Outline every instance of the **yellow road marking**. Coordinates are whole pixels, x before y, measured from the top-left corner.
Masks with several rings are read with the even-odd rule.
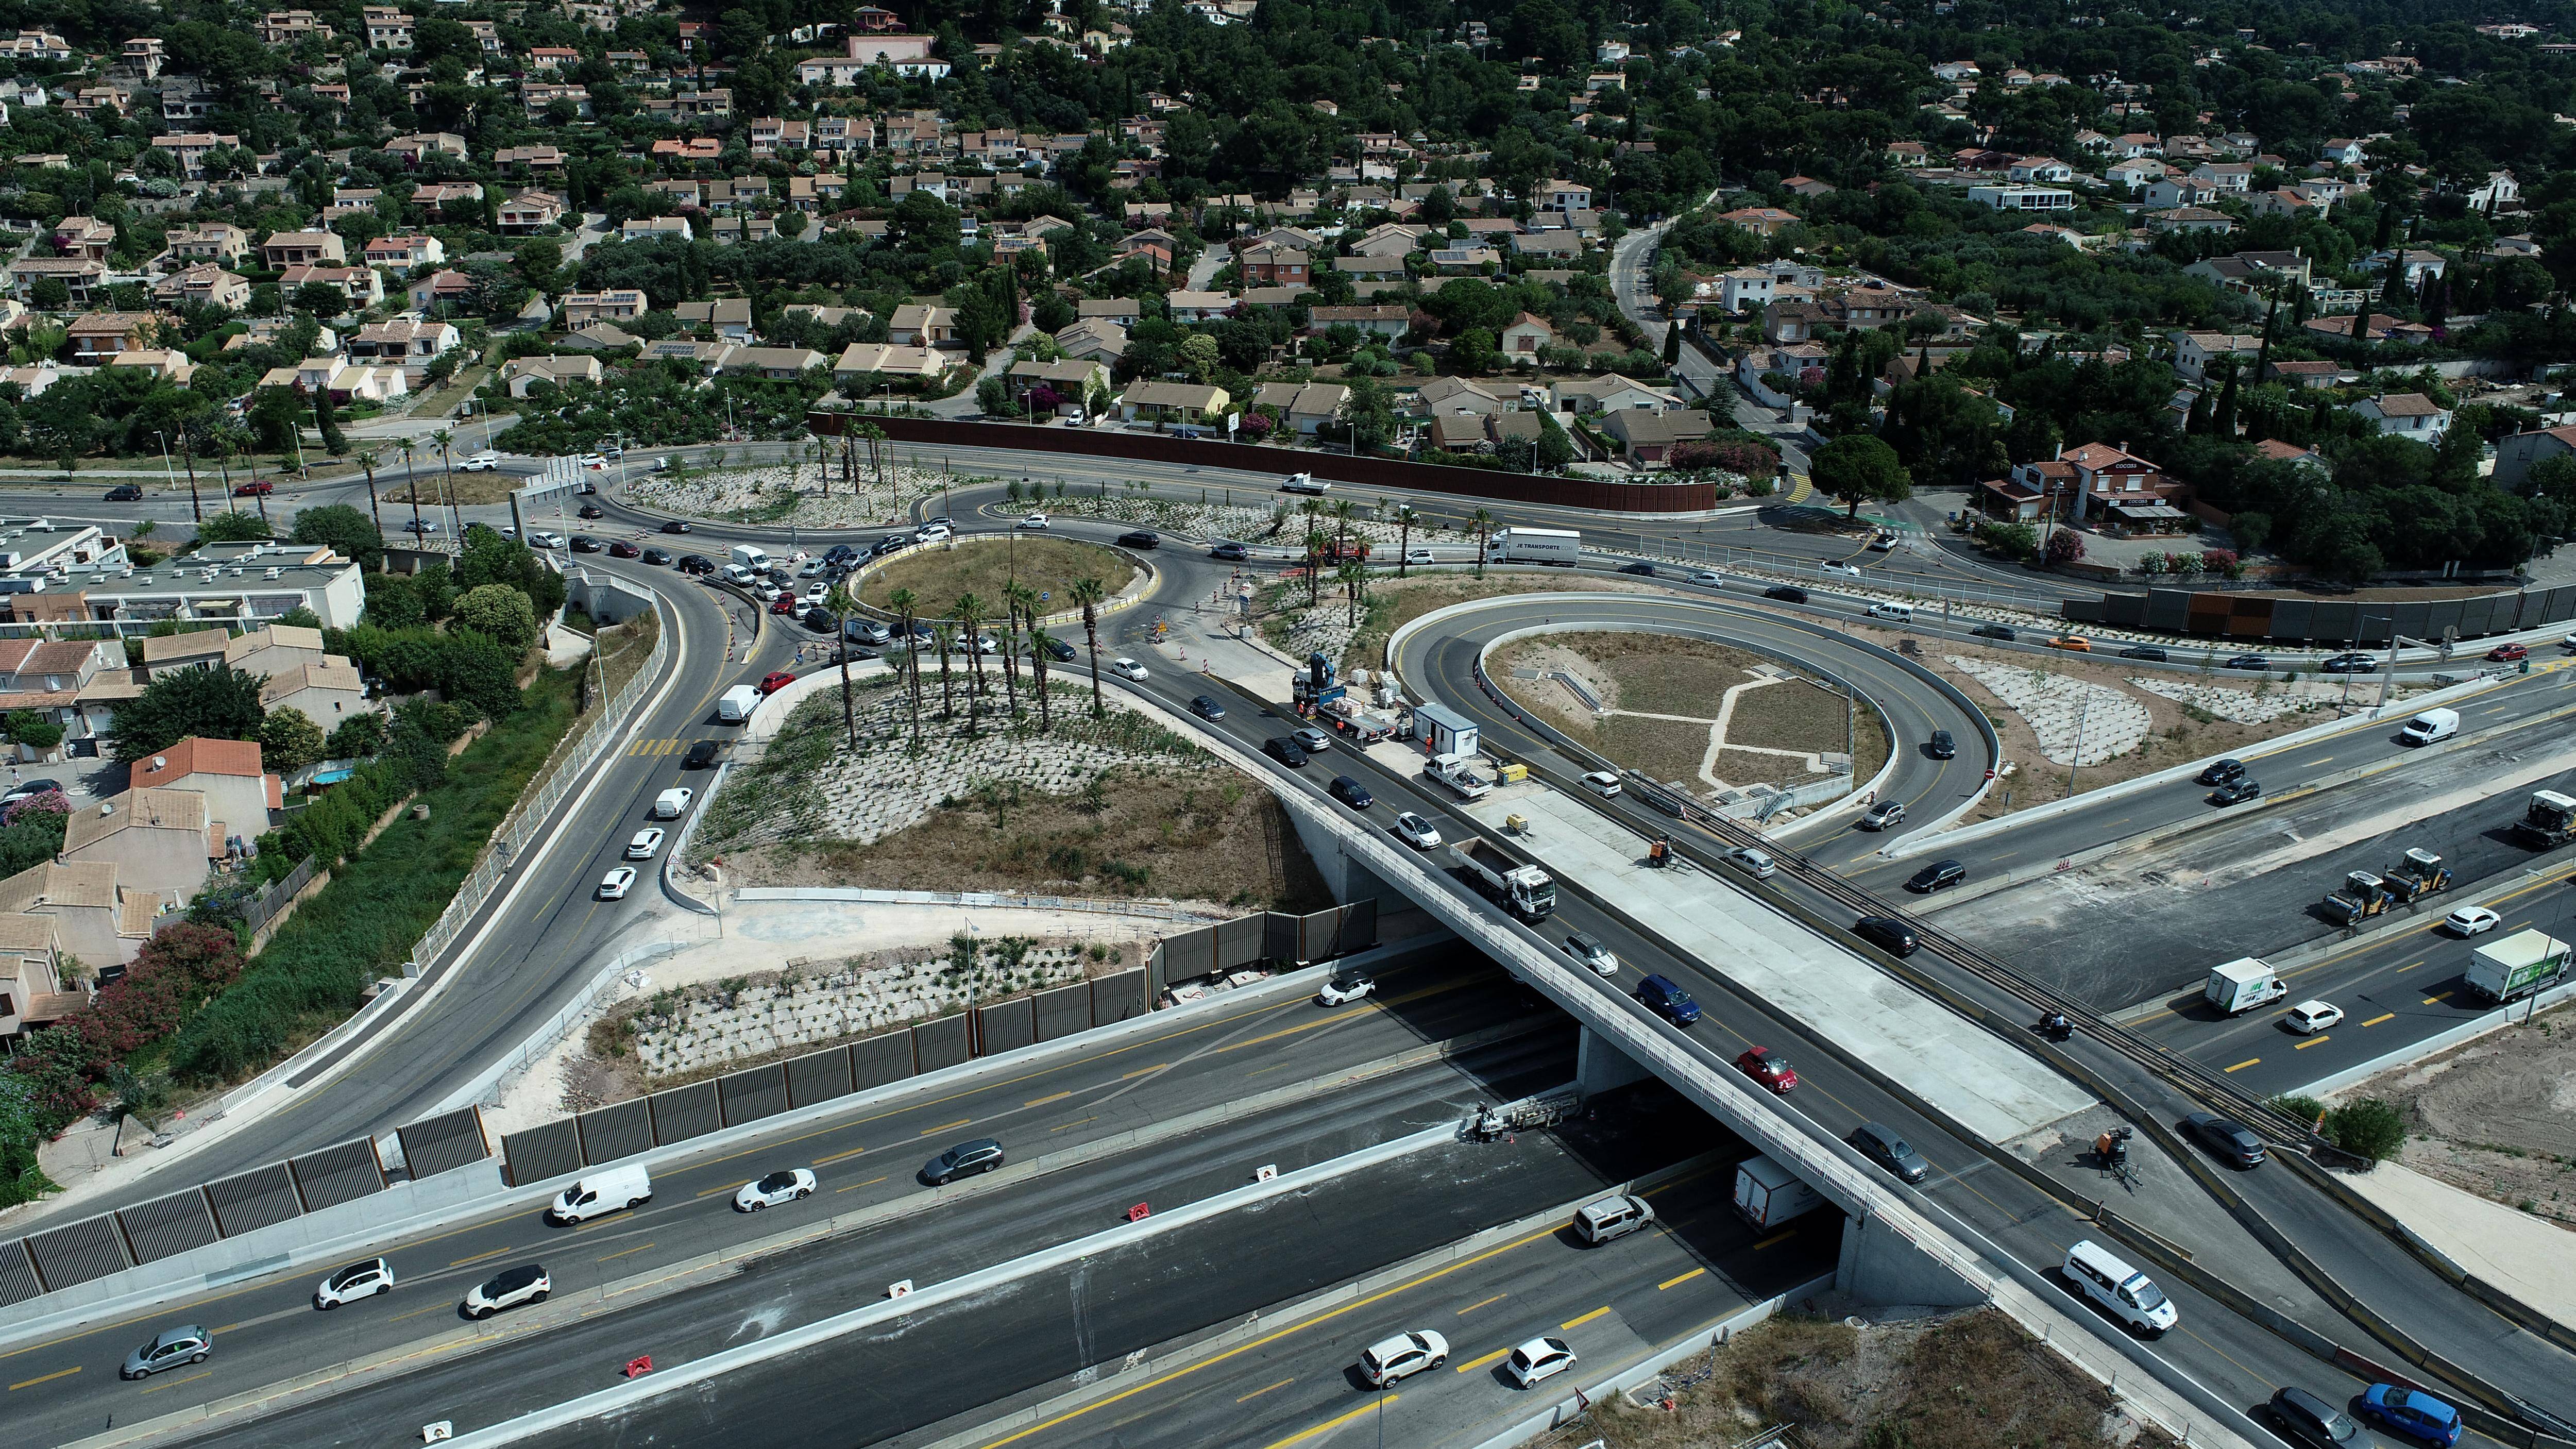
[[[1097,1120],[1096,1115],[1063,1124],[1048,1129],[1050,1133],[1060,1132],[1076,1126],[1088,1124]]]
[[[79,1365],[15,1383],[9,1386],[10,1391],[15,1391],[76,1374],[82,1371]]]
[[[157,1392],[167,1388],[179,1386],[212,1376],[212,1370],[202,1370],[183,1379],[154,1384],[142,1390],[143,1393]]]
[[[1158,1063],[1145,1067],[1136,1069],[1122,1074],[1120,1080],[1129,1080],[1152,1072],[1164,1070],[1170,1063]]]
[[[1034,1107],[1065,1099],[1074,1094],[1069,1090],[1065,1090],[1024,1102],[1024,1107]]]
[[[1695,1268],[1682,1274],[1663,1281],[1657,1285],[1659,1291],[1668,1290],[1678,1285],[1704,1275],[1706,1268]]]
[[[1758,1242],[1753,1245],[1756,1251],[1763,1250],[1787,1240],[1795,1236],[1799,1229],[1792,1228]]]
[[[455,1304],[439,1303],[424,1308],[393,1316],[387,1322],[397,1322],[434,1312],[445,1311],[455,1311]]]
[[[1461,1309],[1457,1310],[1454,1316],[1463,1316],[1477,1309],[1500,1301],[1509,1296],[1508,1293],[1497,1294]]]
[[[2429,1005],[2438,1004],[2448,999],[2452,992],[2445,991],[2435,995],[2424,998],[2422,1004]]]
[[[2393,1019],[2394,1013],[2385,1013],[2361,1023],[2365,1027],[2374,1026],[2389,1020]]]
[[[1350,1421],[1382,1410],[1384,1406],[1395,1401],[1400,1396],[1394,1393],[1384,1393],[1368,1404],[1274,1442],[1266,1449],[1282,1449],[1323,1434]]]
[[[1464,1374],[1492,1364],[1507,1356],[1509,1349],[1500,1349],[1481,1356],[1457,1367],[1455,1373]]]
[[[650,1242],[642,1245],[615,1253],[609,1254],[595,1260],[603,1262],[647,1250],[655,1245]]]
[[[1293,1377],[1285,1379],[1238,1397],[1235,1401],[1240,1404],[1294,1382]]]
[[[2236,1064],[2223,1069],[2227,1073],[2233,1073],[2259,1063],[2261,1059],[2257,1057]]]
[[[1605,1316],[1612,1310],[1607,1306],[1603,1306],[1560,1324],[1561,1330],[1570,1330]]]
[[[836,1189],[836,1193],[845,1192],[880,1183],[888,1179],[882,1175],[863,1182],[849,1185],[842,1188]]]
[[[863,1154],[873,1149],[863,1146],[841,1152],[813,1159],[813,1165],[818,1167]]]
[[[2330,1040],[2330,1033],[2314,1035],[2294,1045],[2294,1050],[2304,1050],[2312,1046]]]
[[[919,1135],[929,1135],[944,1132],[971,1125],[974,1119],[963,1119],[921,1130]]]
[[[733,1189],[726,1186],[719,1186],[698,1192],[695,1197],[701,1199],[706,1196],[722,1193]]]
[[[452,1268],[486,1260],[507,1254],[515,1250],[511,1247],[506,1246],[453,1261],[448,1266]]]

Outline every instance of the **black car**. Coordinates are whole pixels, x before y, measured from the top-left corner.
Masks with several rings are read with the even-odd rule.
[[[1900,1136],[1891,1129],[1874,1122],[1864,1122],[1846,1139],[1857,1151],[1909,1184],[1920,1183],[1928,1174],[1929,1164]]]
[[[2375,673],[2379,666],[2378,660],[2371,655],[2355,652],[2333,655],[2324,660],[2320,666],[2323,671],[2329,673],[2368,674]]]
[[[579,553],[596,553],[603,551],[604,545],[599,539],[591,536],[575,534],[570,540],[571,551]]]
[[[1211,721],[1222,720],[1225,716],[1225,711],[1222,705],[1211,696],[1201,695],[1194,697],[1189,706],[1192,713],[1203,719]]]
[[[1042,646],[1050,657],[1058,662],[1070,662],[1077,657],[1078,651],[1074,645],[1068,641],[1048,634],[1043,639]]]
[[[1362,783],[1347,775],[1335,776],[1329,787],[1329,793],[1336,799],[1355,809],[1366,810],[1375,804],[1373,795]]]
[[[141,501],[144,496],[142,488],[134,484],[123,484],[111,488],[104,496],[104,501],[113,502],[124,502]]]
[[[681,573],[693,575],[712,575],[717,571],[717,567],[711,559],[699,554],[685,554],[678,559],[677,567]]]
[[[597,504],[586,503],[579,508],[578,516],[586,520],[597,519],[605,517],[605,510]]]
[[[1796,586],[1783,584],[1774,586],[1765,590],[1765,597],[1786,602],[1801,604],[1809,601],[1808,591]]]
[[[2289,1442],[2317,1449],[2354,1449],[2367,1442],[2360,1427],[2348,1416],[2317,1395],[2299,1388],[2286,1386],[2277,1390],[2265,1407],[2265,1415],[2276,1432]]]
[[[1931,757],[1938,760],[1950,760],[1956,758],[1957,750],[1954,738],[1951,733],[1945,730],[1935,730],[1929,738],[1926,748]]]
[[[672,555],[666,550],[659,547],[647,547],[641,551],[641,562],[648,565],[669,565],[672,561]]]
[[[876,541],[869,550],[869,557],[880,557],[892,554],[910,546],[914,541],[911,536],[898,534],[885,537]]]
[[[2017,639],[2016,631],[2010,627],[1993,624],[1979,625],[1970,631],[1972,636],[1993,639],[2005,642],[2013,642]]]
[[[921,1177],[932,1186],[944,1185],[957,1176],[988,1172],[1003,1166],[1005,1153],[999,1141],[987,1138],[957,1144],[933,1159],[922,1168]]]
[[[1636,575],[1651,577],[1656,575],[1656,569],[1653,564],[1644,562],[1634,562],[1621,566],[1618,573]]]
[[[686,769],[704,769],[712,764],[720,746],[714,739],[700,739],[692,744],[684,756],[682,766]]]
[[[1274,738],[1265,741],[1262,747],[1263,752],[1284,765],[1293,768],[1302,767],[1307,761],[1307,754],[1295,741],[1284,738]]]
[[[2222,667],[2235,670],[2264,671],[2270,667],[2266,657],[2259,654],[2243,654],[2227,659]]]
[[[10,788],[4,796],[0,796],[0,805],[10,804],[42,794],[64,792],[60,781],[48,777],[25,781]]]
[[[1149,530],[1133,530],[1119,536],[1116,541],[1121,546],[1142,550],[1149,550],[1159,547],[1159,534]]]
[[[1965,878],[1965,864],[1956,860],[1941,860],[1924,867],[1908,880],[1905,889],[1921,895],[1960,884]]]
[[[2208,796],[2210,803],[2222,807],[2232,806],[2259,797],[2261,790],[2259,783],[2249,778],[2240,778],[2218,788]]]
[[[2261,1138],[2245,1125],[2232,1119],[2207,1113],[2193,1113],[2183,1118],[2179,1125],[2184,1132],[2199,1139],[2223,1160],[2238,1168],[2251,1168],[2264,1162],[2268,1156]]]
[[[668,519],[661,525],[659,531],[664,534],[683,535],[692,533],[692,527],[689,522],[679,519]]]
[[[1918,947],[1917,939],[1909,927],[1895,918],[1880,916],[1867,916],[1859,919],[1853,928],[1853,933],[1863,940],[1897,957],[1909,957]]]
[[[801,624],[810,631],[828,636],[835,632],[837,622],[831,612],[819,605],[807,607],[801,617]]]
[[[2246,774],[2246,767],[2241,761],[2231,758],[2223,758],[2214,762],[2195,777],[2197,783],[2208,786],[2224,785],[2242,777]]]
[[[856,562],[860,556],[859,550],[847,543],[833,545],[824,552],[823,559],[828,564],[845,566]]]
[[[2122,649],[2118,657],[2155,662],[2166,662],[2169,658],[2168,651],[2159,646],[2140,645]]]

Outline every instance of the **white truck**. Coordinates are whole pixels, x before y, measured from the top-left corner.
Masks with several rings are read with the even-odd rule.
[[[2475,949],[2462,981],[2472,993],[2492,1003],[2502,1004],[2529,996],[2558,982],[2566,973],[2570,955],[2570,946],[2538,930],[2527,929]]]
[[[2257,958],[2248,957],[2221,964],[2212,969],[2204,988],[2204,999],[2224,1015],[2231,1016],[2282,1000],[2288,993],[2288,988],[2269,964]]]
[[[1473,800],[1491,794],[1492,784],[1475,771],[1471,757],[1453,752],[1431,756],[1424,767],[1425,776],[1446,785],[1464,799]]]
[[[1757,1154],[1737,1166],[1733,1199],[1736,1210],[1757,1231],[1769,1230],[1824,1204],[1823,1196],[1772,1158]]]
[[[1574,530],[1521,527],[1506,527],[1487,538],[1486,563],[1539,564],[1573,567],[1580,562],[1580,533]]]
[[[1552,914],[1556,901],[1556,887],[1551,877],[1538,866],[1521,863],[1491,843],[1477,836],[1450,847],[1452,861],[1465,870],[1474,888],[1526,922],[1536,923]]]
[[[730,551],[731,561],[755,575],[766,575],[770,570],[772,562],[766,551],[755,545],[747,544],[736,544]]]
[[[723,693],[717,701],[718,719],[725,723],[742,723],[748,720],[763,697],[756,686],[746,684],[734,686]]]

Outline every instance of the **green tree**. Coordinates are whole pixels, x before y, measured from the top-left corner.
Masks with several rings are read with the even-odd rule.
[[[336,418],[336,409],[328,387],[314,389],[312,396],[312,405],[318,431],[326,451],[337,457],[350,450]]]
[[[199,538],[206,542],[250,542],[270,539],[273,535],[269,521],[255,513],[225,512],[211,514],[197,524]]]
[[[181,669],[153,679],[138,696],[117,706],[114,712],[116,759],[124,765],[146,758],[188,737],[240,740],[257,740],[264,717],[260,698],[261,678],[220,664],[212,669]]]
[[[1106,597],[1105,585],[1095,576],[1075,580],[1069,587],[1069,596],[1080,606],[1089,657],[1094,716],[1100,716],[1104,712],[1099,675],[1099,654],[1097,638],[1098,606]]]
[[[378,527],[368,514],[344,503],[306,508],[296,515],[290,537],[294,542],[327,546],[371,571],[378,567],[384,555],[384,542]]]
[[[12,710],[0,722],[0,728],[12,742],[41,752],[51,750],[59,745],[65,733],[65,727],[34,710]]]
[[[470,588],[455,601],[455,620],[459,626],[477,631],[498,644],[513,657],[524,654],[537,637],[539,624],[527,595],[511,585],[495,583]]]
[[[324,757],[325,737],[320,727],[301,711],[293,708],[282,708],[269,712],[259,730],[263,767],[270,773],[289,775]]]
[[[2395,1156],[2405,1141],[2406,1129],[2402,1113],[2389,1102],[2376,1098],[2364,1098],[2329,1109],[2325,1114],[2321,1134],[2338,1148],[2378,1161]]]
[[[1855,516],[1860,502],[1887,503],[1901,502],[1911,496],[1911,480],[1895,450],[1876,437],[1858,434],[1835,437],[1818,450],[1810,460],[1810,478],[1817,490],[1847,504],[1847,516]]]

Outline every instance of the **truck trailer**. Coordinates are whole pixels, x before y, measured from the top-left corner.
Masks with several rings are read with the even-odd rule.
[[[1772,1158],[1757,1154],[1737,1166],[1733,1199],[1736,1210],[1756,1231],[1767,1231],[1825,1204],[1822,1195]]]
[[[2474,949],[2469,967],[2463,973],[2463,982],[2472,994],[2492,1003],[2501,1004],[2524,998],[2557,983],[2566,972],[2570,954],[2569,945],[2533,928]]]
[[[1524,921],[1535,923],[1552,914],[1557,896],[1554,880],[1538,866],[1521,863],[1483,837],[1472,837],[1450,847],[1452,862],[1464,870],[1474,887]]]
[[[1546,564],[1573,567],[1580,562],[1580,531],[1524,527],[1506,527],[1488,537],[1485,558],[1488,563]]]

